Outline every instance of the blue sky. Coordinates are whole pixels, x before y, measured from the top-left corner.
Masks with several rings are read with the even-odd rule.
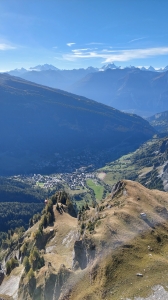
[[[147,66],[152,65],[158,68],[168,65],[168,0],[58,0],[0,0],[0,70],[4,71],[22,67],[27,68],[46,63],[52,64],[61,69],[84,68],[89,66],[100,67],[105,64],[113,62],[117,65],[124,66],[132,65],[141,66]]]

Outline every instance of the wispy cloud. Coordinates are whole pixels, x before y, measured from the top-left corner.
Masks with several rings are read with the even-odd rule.
[[[79,59],[87,59],[100,58],[104,60],[103,63],[117,62],[117,61],[121,62],[128,61],[134,59],[139,59],[146,58],[154,56],[157,56],[168,55],[168,47],[160,47],[156,48],[136,49],[132,49],[124,50],[126,49],[120,50],[113,50],[105,49],[98,51],[96,51],[92,50],[88,51],[85,49],[75,49],[69,53],[63,55],[64,59],[73,61]]]
[[[67,46],[71,47],[73,45],[77,43],[72,43],[74,42],[70,43],[67,43]]]
[[[130,43],[141,40],[145,39],[147,37],[141,37],[139,38],[133,39],[127,42]]]
[[[86,51],[91,50],[91,48],[82,48],[80,49],[75,49],[71,51],[73,52]]]
[[[101,51],[104,53],[113,53],[115,51],[113,50],[109,49],[111,50],[107,49],[102,49]]]
[[[159,47],[157,48],[136,49],[126,50],[121,50],[112,54],[107,57],[105,57],[105,62],[120,61],[128,61],[134,59],[138,59],[147,58],[153,56],[157,56],[168,55],[168,47]]]
[[[90,42],[92,43],[88,43],[85,45],[103,45],[105,43],[95,42]]]
[[[0,49],[1,51],[10,50],[16,49],[17,48],[8,44],[2,43],[0,43]]]

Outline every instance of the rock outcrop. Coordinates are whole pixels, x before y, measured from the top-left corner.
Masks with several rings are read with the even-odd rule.
[[[82,270],[86,268],[89,263],[95,258],[95,245],[93,241],[92,240],[84,239],[82,240],[76,241],[74,245],[74,251],[73,268],[76,269],[81,268]]]

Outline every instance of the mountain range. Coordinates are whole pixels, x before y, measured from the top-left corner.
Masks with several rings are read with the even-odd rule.
[[[141,115],[143,117],[148,117],[157,113],[168,109],[167,100],[168,95],[167,78],[167,68],[166,66],[162,72],[158,72],[151,66],[146,73],[144,67],[140,69],[132,66],[122,69],[113,64],[104,65],[101,69],[90,67],[86,69],[60,70],[53,66],[45,64],[33,67],[29,71],[22,69],[10,71],[9,74],[43,85],[64,90],[92,99],[120,110]]]
[[[168,70],[168,66],[167,66],[163,68],[156,69],[153,67],[152,66],[148,67],[143,67],[145,66],[140,67],[130,66],[132,65],[123,68],[119,66],[117,66],[113,63],[108,63],[110,64],[103,65],[103,66],[99,68],[93,67],[91,66],[86,69],[89,70],[93,72],[96,71],[103,71],[109,69],[119,69],[132,68],[130,69],[138,68],[145,71],[150,71],[163,72]],[[28,68],[30,69],[26,69],[24,68],[11,70],[6,73],[8,73],[12,75],[16,75],[17,76],[21,71],[21,73],[30,71],[34,70],[39,71],[49,70],[62,71],[64,71],[58,68],[53,65],[49,64],[45,64],[43,65],[39,65],[32,67]],[[79,69],[75,69],[73,70],[77,70]]]
[[[7,73],[13,76],[21,77],[21,78],[40,84],[55,88],[58,88],[64,90],[68,90],[69,85],[70,86],[87,75],[91,73],[99,71],[99,68],[89,67],[86,69],[83,68],[70,70],[61,70],[52,65],[46,64],[42,65],[38,65],[34,67],[32,67],[28,70],[24,69],[24,68],[12,70],[8,72]]]
[[[168,109],[168,72],[164,72],[160,73],[150,71],[146,72],[138,69],[132,69],[128,68],[123,70],[119,69],[113,69],[115,70],[108,69],[103,72],[97,72],[89,74],[84,78],[80,80],[74,84],[68,90],[77,94],[82,95],[124,111],[136,113],[142,116],[149,116],[158,112],[163,111]]]
[[[83,163],[78,154],[82,152],[86,159],[86,163],[88,166],[89,155],[87,151],[95,154],[98,160],[98,153],[107,150],[107,156],[105,159],[111,160],[115,157],[119,156],[122,151],[126,152],[135,149],[144,141],[151,137],[155,132],[148,122],[137,116],[123,113],[115,109],[86,98],[26,81],[22,79],[5,74],[0,74],[0,121],[1,127],[0,138],[1,142],[0,149],[0,171],[1,175],[28,172],[35,170],[37,171],[37,161],[41,163],[45,160],[47,166],[52,157],[57,162],[62,170],[68,170],[69,166],[68,161],[74,154],[74,160]],[[59,155],[61,155],[68,160],[64,164],[60,160]],[[100,165],[102,163],[100,158]]]

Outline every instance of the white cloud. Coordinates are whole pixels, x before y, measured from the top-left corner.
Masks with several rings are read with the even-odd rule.
[[[77,43],[67,43],[67,46],[71,47],[73,45]]]
[[[107,57],[105,57],[105,62],[108,63],[114,61],[128,61],[134,59],[149,58],[147,57],[155,56],[168,55],[168,47],[160,47],[158,48],[152,48],[140,49],[122,50],[116,51],[111,55],[110,55]]]
[[[72,53],[65,54],[63,55],[64,59],[69,60],[75,60],[81,58],[88,58],[86,59],[93,58],[100,58],[104,60],[103,63],[107,63],[120,61],[121,62],[128,61],[134,59],[139,59],[146,58],[154,56],[157,56],[168,55],[168,47],[159,47],[157,48],[136,49],[120,50],[111,50],[105,49],[98,51],[92,51],[94,50],[89,51],[81,49],[75,49],[77,50],[70,52]]]
[[[0,43],[0,49],[1,51],[10,50],[16,49],[17,48],[8,44],[2,43]]]

